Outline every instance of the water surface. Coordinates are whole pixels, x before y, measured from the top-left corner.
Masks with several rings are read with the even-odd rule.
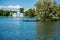
[[[35,34],[36,36],[36,30],[35,32],[36,28],[36,22],[25,22],[21,20],[28,20],[26,19],[31,20],[35,20],[35,18],[0,18],[0,40],[37,40],[34,38],[36,38]]]
[[[26,22],[21,20],[37,20],[34,18],[0,18],[0,40],[60,40],[60,21],[56,21],[42,22]]]

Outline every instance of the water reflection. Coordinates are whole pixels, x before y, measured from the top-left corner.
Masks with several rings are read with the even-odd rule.
[[[38,26],[37,29],[37,38],[40,40],[56,40],[57,32],[57,22],[53,21],[55,22],[50,22],[52,21],[48,22],[38,22],[37,25]]]
[[[37,20],[34,18],[0,18],[0,40],[36,40],[36,22],[25,22],[21,20]]]

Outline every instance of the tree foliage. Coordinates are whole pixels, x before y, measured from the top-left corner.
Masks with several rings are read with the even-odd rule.
[[[24,13],[24,8],[20,8],[20,13]]]
[[[17,11],[12,11],[4,10],[0,10],[0,16],[11,16],[13,15],[10,13],[15,13]],[[11,14],[12,15],[10,15],[10,14]]]
[[[25,16],[31,17],[35,17],[35,9],[27,9],[29,10],[25,11]]]
[[[35,4],[36,10],[35,8],[37,17],[41,18],[45,20],[46,19],[60,19],[60,8],[56,2],[55,0],[51,1],[53,0],[40,0]]]

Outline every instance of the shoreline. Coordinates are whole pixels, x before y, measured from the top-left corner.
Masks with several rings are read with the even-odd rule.
[[[41,19],[37,18],[35,19],[37,20],[21,20],[23,21],[30,22],[34,22],[45,21],[45,22],[52,21],[60,21],[60,19],[43,19],[39,18]],[[18,17],[6,16],[0,16],[0,18],[29,18],[27,17]]]

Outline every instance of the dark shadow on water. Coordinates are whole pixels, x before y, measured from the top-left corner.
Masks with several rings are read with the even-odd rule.
[[[26,18],[21,21],[26,22],[36,22],[41,21],[36,19],[36,18]]]
[[[47,22],[37,22],[37,39],[40,40],[60,40],[56,37],[60,35],[57,33],[60,33],[58,29],[59,28],[59,24],[60,22],[56,21],[51,21]]]

